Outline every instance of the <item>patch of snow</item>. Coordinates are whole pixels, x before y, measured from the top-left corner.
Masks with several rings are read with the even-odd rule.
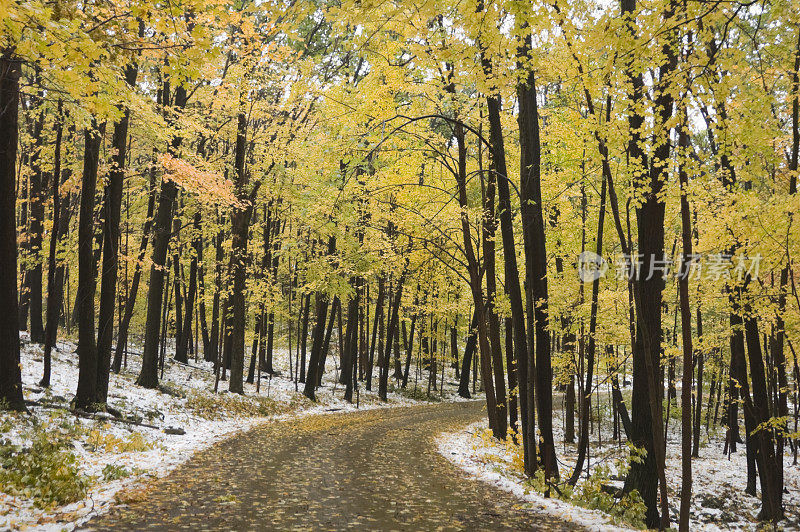
[[[699,457],[692,460],[692,500],[690,512],[690,529],[699,531],[726,530],[759,530],[763,524],[757,521],[760,504],[760,489],[756,498],[744,492],[747,482],[747,465],[744,445],[740,445],[738,452],[730,455],[723,455],[725,431],[719,428],[707,432],[703,427]],[[483,421],[457,432],[442,434],[438,440],[438,450],[445,457],[476,478],[494,484],[543,510],[589,528],[608,530],[611,525],[596,513],[559,500],[545,498],[532,490],[521,475],[513,468],[504,443],[494,440],[487,446],[479,436],[487,427],[487,422]],[[666,468],[672,526],[677,524],[682,473],[681,462],[681,433],[680,420],[670,419],[668,432]],[[592,471],[600,463],[609,466],[612,473],[617,473],[613,462],[618,459],[627,460],[628,452],[625,444],[612,439],[610,415],[605,415],[600,430],[602,442],[598,442],[598,429],[595,417],[588,461]],[[783,530],[800,530],[800,466],[792,464],[791,449],[787,442],[784,457],[784,480],[786,491],[783,497],[786,519],[779,524]],[[577,444],[564,442],[564,421],[563,408],[554,411],[554,436],[562,479],[571,474],[577,458]],[[608,408],[606,394],[600,393],[603,408]],[[591,407],[597,408],[596,395]],[[576,434],[579,429],[576,415]]]
[[[498,463],[510,464],[511,458],[502,444],[484,447],[478,433],[486,428],[486,423],[482,421],[471,425],[461,431],[441,434],[436,439],[437,448],[440,454],[472,476],[514,495],[528,504],[530,508],[592,531],[627,531],[631,529],[621,527],[614,524],[600,511],[586,509],[555,498],[547,498],[527,485],[522,478],[514,474],[506,467],[498,467]]]

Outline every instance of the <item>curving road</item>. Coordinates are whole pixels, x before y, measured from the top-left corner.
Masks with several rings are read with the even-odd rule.
[[[469,478],[437,453],[433,440],[437,433],[455,430],[482,417],[483,404],[473,402],[372,410],[353,413],[310,416],[295,420],[266,424],[215,445],[197,455],[163,479],[156,481],[146,500],[113,509],[111,513],[88,522],[87,530],[344,530],[564,530],[575,528],[552,517],[521,508],[517,499],[482,482]]]

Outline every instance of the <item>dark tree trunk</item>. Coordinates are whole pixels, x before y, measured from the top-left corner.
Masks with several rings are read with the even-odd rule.
[[[526,169],[530,170],[522,174],[521,188],[521,212],[526,261],[526,289],[529,293],[528,312],[532,310],[535,329],[535,364],[529,368],[529,388],[533,387],[530,369],[535,368],[535,398],[538,406],[541,447],[540,454],[544,466],[546,479],[559,477],[556,459],[552,427],[552,377],[550,344],[548,330],[549,324],[546,244],[542,209],[540,167],[541,153],[539,129],[539,116],[534,73],[530,71],[527,81],[527,97],[520,113],[525,113],[526,126],[520,135],[520,148],[525,153]]]
[[[467,175],[466,167],[467,159],[467,153],[463,126],[457,123],[454,130],[458,151],[458,169],[456,175],[459,205],[462,209],[461,220],[462,234],[469,272],[470,285],[476,316],[477,332],[480,349],[480,366],[481,377],[487,404],[487,415],[490,427],[495,438],[501,439],[506,431],[499,429],[497,417],[497,407],[494,386],[492,379],[492,363],[486,324],[486,315],[484,307],[484,299],[482,287],[481,270],[473,245],[470,228],[470,223],[466,210],[468,206],[468,199],[466,187]]]
[[[184,353],[192,349],[192,316],[195,310],[195,300],[197,296],[198,259],[196,254],[192,254],[190,261],[190,273],[185,302],[185,314],[182,325],[184,330]],[[196,214],[194,224],[194,229],[199,232],[199,220]],[[192,240],[196,240],[195,236]]]
[[[458,395],[464,398],[471,398],[469,389],[470,379],[470,369],[476,346],[477,340],[477,313],[473,312],[473,317],[472,317],[465,346],[459,383]]]
[[[252,204],[248,201],[246,189],[249,179],[245,167],[245,162],[247,123],[247,116],[241,110],[237,119],[237,134],[235,152],[235,166],[237,197],[248,205],[234,207],[231,218],[232,228],[232,247],[230,268],[233,278],[233,282],[231,298],[232,306],[231,355],[231,366],[229,386],[229,392],[243,394],[243,371],[245,342],[246,310],[245,306],[247,250],[249,226],[252,209]]]
[[[513,329],[512,320],[507,317],[504,319],[505,337],[505,355],[509,394],[508,408],[509,412],[509,426],[513,433],[515,441],[520,430],[518,422],[518,395],[512,392],[517,388],[517,378],[514,361],[513,346]]]
[[[164,288],[164,280],[166,260],[170,237],[170,232],[174,205],[178,190],[176,184],[171,179],[162,183],[157,212],[153,226],[153,250],[151,259],[153,263],[151,267],[148,291],[147,311],[145,325],[145,336],[141,370],[136,383],[147,388],[155,388],[158,384],[158,362],[159,326]],[[184,87],[180,86],[175,90],[174,106],[181,109],[185,106],[187,99],[187,94]],[[171,143],[170,151],[175,155],[182,141],[182,137],[174,137]]]
[[[693,430],[692,431],[693,435],[692,450],[691,456],[695,458],[699,457],[699,450],[703,393],[704,371],[704,353],[703,349],[698,349],[696,354],[697,364],[697,375],[695,407]],[[702,315],[699,303],[696,312],[696,321],[698,342],[702,342],[703,331],[702,320]],[[712,380],[709,400],[713,394],[714,381]]]
[[[256,361],[258,354],[258,349],[260,341],[260,337],[262,336],[261,321],[258,316],[256,316],[253,339],[252,342],[250,363],[249,363],[247,376],[245,382],[252,385],[255,381]]]
[[[773,431],[766,426],[770,418],[769,402],[763,357],[762,354],[757,321],[750,308],[746,306],[744,323],[752,388],[752,400],[745,399],[745,411],[752,410],[753,429],[748,430],[748,437],[753,438],[754,450],[760,481],[762,505],[758,516],[760,520],[776,523],[782,519],[784,514],[782,502],[783,488],[778,461],[783,458],[776,456],[773,441]]]
[[[78,343],[77,348],[79,371],[78,384],[75,397],[73,401],[75,408],[86,410],[92,410],[97,398],[97,390],[98,356],[95,338],[95,301],[97,264],[93,250],[94,236],[94,210],[100,147],[105,128],[105,124],[98,126],[93,119],[92,129],[85,129],[84,156],[78,234],[78,248],[79,279],[77,292],[78,314]]]
[[[204,360],[209,361],[213,360],[212,356],[209,352],[211,351],[211,337],[207,320],[207,312],[205,298],[205,269],[203,259],[203,250],[204,250],[202,213],[199,209],[196,214],[194,223],[195,227],[195,235],[194,246],[198,268],[197,272],[198,288],[198,316],[200,324],[203,346],[203,352]]]
[[[570,368],[569,381],[566,388],[565,395],[565,434],[564,436],[565,442],[572,443],[575,441],[575,407],[576,403],[575,388],[575,377],[574,373]]]
[[[691,315],[689,296],[689,263],[685,260],[692,258],[692,232],[688,195],[688,176],[683,162],[679,168],[679,178],[681,190],[681,217],[683,262],[678,281],[679,287],[683,361],[681,403],[682,413],[681,435],[682,445],[682,478],[679,517],[679,530],[688,532],[692,485],[692,469],[691,462],[692,440],[692,414],[691,409],[693,358]],[[679,156],[687,157],[689,147],[688,126],[684,122],[679,132],[679,145],[683,151]],[[698,394],[698,405],[701,398]]]
[[[342,371],[341,376],[344,381],[345,389],[345,393],[344,397],[346,401],[352,402],[354,385],[355,385],[354,370],[357,363],[358,351],[358,322],[359,298],[360,284],[358,280],[354,280],[355,290],[355,295],[349,300],[348,305],[346,333],[345,348],[341,361]]]
[[[369,356],[366,371],[366,383],[365,387],[368,391],[372,389],[372,377],[376,351],[378,342],[378,334],[380,326],[383,320],[383,310],[385,295],[385,277],[381,275],[378,281],[378,294],[375,309],[372,334],[370,343]]]
[[[25,407],[21,381],[17,279],[16,189],[16,162],[17,158],[19,81],[21,69],[21,62],[12,55],[10,50],[1,50],[0,55],[0,269],[0,301],[3,301],[4,312],[0,313],[0,398],[10,409],[24,411]]]
[[[33,262],[25,273],[25,282],[30,314],[30,338],[32,343],[44,343],[44,328],[42,319],[43,283],[42,253],[45,211],[45,190],[47,186],[47,178],[43,172],[40,164],[43,139],[42,138],[45,116],[43,107],[44,103],[41,92],[36,99],[36,104],[39,108],[39,113],[33,127],[33,145],[29,160],[31,172],[30,176],[29,205],[28,249],[29,259]]]
[[[114,315],[116,303],[121,208],[127,151],[130,110],[125,107],[121,120],[115,124],[112,140],[112,163],[105,194],[102,247],[102,262],[100,303],[98,323],[97,358],[98,362],[97,377],[96,402],[102,404],[107,402],[113,335]],[[135,85],[138,72],[137,66],[128,66],[125,70],[126,83],[131,87]]]
[[[56,120],[56,135],[53,178],[52,183],[53,211],[53,229],[51,230],[50,247],[48,259],[48,295],[46,312],[47,316],[46,321],[43,361],[43,375],[39,385],[45,387],[49,387],[51,376],[51,354],[56,342],[59,316],[63,301],[63,291],[65,279],[65,264],[56,260],[59,244],[66,235],[69,221],[70,199],[69,195],[62,200],[59,191],[60,184],[66,181],[70,175],[70,171],[66,168],[62,169],[62,156],[61,152],[62,144],[64,116],[61,103],[59,100],[58,113]]]
[[[387,401],[388,391],[388,378],[392,347],[396,338],[399,333],[399,312],[401,304],[403,288],[408,265],[407,259],[402,273],[396,284],[396,290],[393,295],[389,311],[387,332],[384,355],[381,364],[379,376],[379,398],[383,401]]]
[[[25,257],[29,244],[28,225],[29,191],[29,179],[25,179],[20,185],[19,195],[21,200],[19,226],[25,229],[20,236],[18,250],[21,257]],[[28,316],[30,303],[29,292],[27,284],[27,273],[23,263],[20,267],[19,277],[20,276],[18,299],[18,327],[21,332],[27,329]],[[27,162],[27,155],[23,150],[21,158],[21,166]]]
[[[335,319],[337,315],[340,315],[340,308],[341,304],[337,295],[333,301],[325,337],[323,343],[321,356],[317,370],[318,377],[317,382],[318,387],[322,385],[322,380],[325,370],[326,362],[329,351],[331,338]]]
[[[312,333],[312,346],[308,363],[308,371],[305,377],[305,383],[303,394],[313,401],[316,401],[315,391],[319,381],[319,366],[322,355],[322,350],[324,341],[327,313],[329,304],[329,300],[326,294],[318,292],[316,296],[315,321],[314,327]]]
[[[453,324],[450,328],[450,349],[452,361],[452,367],[455,372],[455,378],[460,380],[460,375],[459,354],[457,342],[458,334],[458,315],[456,315]],[[399,366],[399,356],[397,362]],[[394,378],[399,378],[396,374]]]
[[[323,350],[325,346],[325,337],[329,338],[330,333],[326,333],[326,321],[329,303],[328,295],[320,291],[316,296],[316,301],[315,322],[312,339],[312,345],[303,394],[312,400],[316,401],[315,388],[320,384],[324,361]],[[330,236],[328,244],[327,254],[330,258],[335,252],[336,246],[336,241],[334,236]],[[333,319],[328,331],[332,328]]]
[[[654,106],[657,126],[661,126],[663,138],[654,146],[652,161],[648,162],[643,135],[644,115],[638,108],[645,98],[642,72],[634,72],[632,64],[626,65],[626,75],[631,86],[630,97],[632,110],[628,115],[629,135],[628,149],[633,172],[646,176],[639,187],[644,197],[642,204],[636,208],[637,222],[638,252],[642,258],[641,271],[655,274],[640,276],[636,283],[634,296],[637,313],[637,339],[633,357],[632,443],[648,452],[643,461],[632,463],[625,485],[625,490],[638,489],[647,507],[645,524],[650,527],[660,526],[665,529],[669,524],[668,497],[664,467],[665,453],[661,404],[664,384],[659,380],[662,339],[661,309],[664,280],[655,267],[664,260],[664,203],[659,197],[665,181],[664,173],[668,165],[670,150],[668,122],[673,113],[673,98],[669,79],[677,64],[677,56],[673,47],[674,36],[671,32],[666,35],[662,46],[663,62],[659,67],[660,76]],[[635,17],[636,0],[621,0],[621,10],[624,17]],[[664,19],[672,19],[674,6],[671,2],[665,9]],[[629,19],[625,28],[635,40],[633,21]],[[657,490],[661,491],[659,516]],[[620,231],[618,215],[614,214]]]
[[[621,391],[617,374],[616,373],[611,376],[612,386],[612,397],[624,431],[625,433],[626,439],[630,440],[632,432],[630,417]]]
[[[504,141],[500,116],[500,96],[490,96],[487,100],[492,160],[497,176],[497,185],[499,216],[504,258],[504,267],[505,289],[511,305],[511,319],[513,346],[512,352],[507,354],[510,389],[518,386],[518,399],[522,430],[525,468],[527,474],[532,474],[536,470],[535,447],[530,428],[530,407],[533,402],[527,376],[530,356],[527,343],[524,311],[515,246],[509,180],[506,163]],[[528,97],[527,86],[520,85],[517,90],[520,101]],[[521,160],[522,172],[529,172],[526,156],[523,151]],[[527,126],[526,119],[521,112],[519,118],[520,130]],[[492,65],[483,57],[484,70],[490,70]],[[512,419],[512,427],[516,428],[516,419]],[[512,417],[517,417],[515,412]]]
[[[580,428],[578,448],[578,455],[573,473],[569,480],[570,485],[574,486],[579,478],[588,452],[589,440],[589,424],[591,404],[591,396],[593,392],[593,373],[595,364],[597,316],[600,276],[595,276],[592,283],[592,288],[588,344],[586,352],[586,378],[580,401]],[[595,252],[598,256],[602,256],[603,242],[603,233],[605,218],[607,187],[607,180],[603,178],[601,188],[601,196]]]
[[[484,274],[486,282],[486,301],[484,309],[488,330],[489,342],[494,381],[496,401],[496,432],[500,440],[504,440],[507,434],[508,410],[503,361],[499,319],[495,307],[496,293],[495,244],[496,222],[494,202],[498,169],[496,166],[498,153],[493,153],[493,166],[486,175],[486,184],[484,197],[483,239]],[[499,101],[495,99],[488,99],[495,102],[497,113],[499,118]],[[490,121],[493,114],[491,104],[489,108]]]
[[[301,354],[300,359],[299,382],[304,383],[306,382],[306,372],[307,352],[308,334],[310,315],[311,294],[307,294],[305,297],[305,302],[301,310],[301,323],[299,329],[298,327],[300,338],[299,336]]]
[[[172,264],[174,272],[173,277],[173,290],[175,305],[175,348],[174,359],[179,362],[187,363],[188,359],[186,345],[186,338],[188,335],[183,323],[183,299],[181,285],[182,278],[181,273],[181,250],[180,235],[182,224],[180,217],[182,210],[182,200],[177,199],[173,224],[172,238],[174,239],[174,245],[172,259]]]
[[[262,279],[267,276],[270,269],[271,260],[270,253],[271,251],[270,238],[272,231],[271,226],[272,222],[272,200],[264,207],[263,240],[263,250],[261,270],[257,274],[258,278]],[[256,328],[258,331],[258,371],[260,377],[260,372],[264,370],[266,366],[266,348],[267,318],[266,303],[263,299],[256,314]]]
[[[150,178],[148,196],[147,216],[143,225],[141,241],[133,276],[123,315],[120,321],[116,348],[112,368],[115,373],[119,373],[122,365],[123,354],[127,348],[129,328],[133,315],[142,273],[142,269],[152,225],[155,206],[156,195],[158,188],[156,177],[155,162],[150,170]]]
[[[405,363],[402,381],[402,388],[407,387],[410,369],[410,364],[413,353],[414,334],[417,317],[416,312],[411,318],[410,328],[406,345],[406,363]],[[415,297],[415,303],[419,301]],[[415,310],[418,305],[415,304]]]
[[[223,238],[223,232],[221,229],[214,238],[215,246],[215,273],[214,292],[212,306],[212,317],[210,337],[210,348],[206,358],[211,358],[216,364],[220,364],[220,337],[221,333],[220,320],[220,303],[222,284],[222,266],[224,258],[224,251],[222,246]],[[221,218],[218,222],[222,223]]]
[[[278,218],[276,207],[275,221],[273,224],[271,242],[272,248],[271,259],[272,263],[271,268],[271,279],[276,283],[279,261],[278,252],[280,248],[279,238],[281,231],[281,224]],[[274,374],[273,363],[273,345],[275,317],[274,312],[270,312],[268,316],[267,335],[267,343],[265,359],[265,371],[270,374]],[[277,203],[280,205],[280,198]]]

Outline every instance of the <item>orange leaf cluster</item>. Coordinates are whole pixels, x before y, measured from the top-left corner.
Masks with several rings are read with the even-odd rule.
[[[242,207],[241,202],[236,196],[232,181],[217,173],[200,170],[185,160],[176,158],[169,154],[160,154],[157,160],[164,170],[164,178],[171,180],[185,190],[194,193],[200,202],[233,207]]]

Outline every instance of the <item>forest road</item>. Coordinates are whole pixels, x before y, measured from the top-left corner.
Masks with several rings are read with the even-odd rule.
[[[437,452],[434,437],[443,431],[454,431],[485,416],[483,402],[462,402],[310,416],[265,424],[208,448],[162,479],[155,481],[144,500],[116,508],[84,525],[87,530],[451,530],[572,530],[576,527],[522,506],[518,499],[481,481],[473,480]]]

